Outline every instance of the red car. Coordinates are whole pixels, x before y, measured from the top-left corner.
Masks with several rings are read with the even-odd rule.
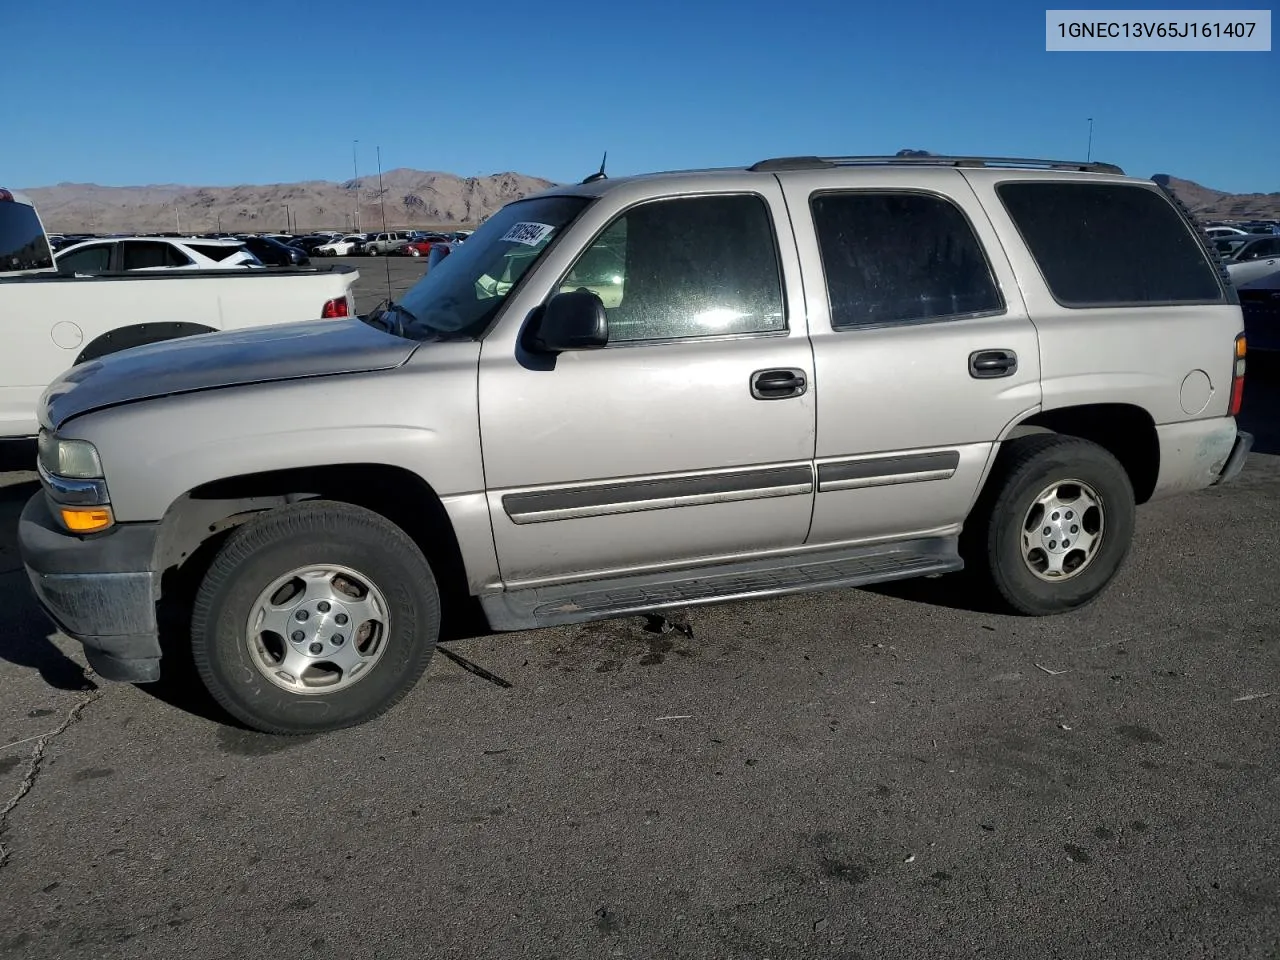
[[[396,252],[404,256],[422,257],[429,256],[433,246],[437,244],[449,243],[451,239],[441,236],[434,235],[408,242],[399,248]]]

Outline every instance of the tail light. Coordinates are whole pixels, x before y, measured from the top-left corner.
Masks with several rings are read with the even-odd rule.
[[[343,297],[329,300],[324,304],[321,315],[323,319],[343,318],[349,316],[349,306],[347,298]]]
[[[9,202],[15,201],[13,195],[9,190],[0,187],[0,201]]]
[[[1233,374],[1228,415],[1234,417],[1240,413],[1242,406],[1244,381],[1246,366],[1246,354],[1247,348],[1245,334],[1240,334],[1235,339],[1233,365]]]

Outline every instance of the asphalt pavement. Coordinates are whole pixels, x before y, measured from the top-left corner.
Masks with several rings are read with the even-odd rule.
[[[1280,377],[1250,378],[1245,419],[1260,443],[1236,484],[1141,508],[1133,556],[1113,588],[1090,608],[1057,618],[1027,619],[986,613],[945,580],[711,607],[655,624],[639,618],[521,634],[458,636],[447,648],[510,685],[500,686],[438,654],[422,683],[398,708],[372,724],[325,737],[281,740],[235,728],[189,683],[157,688],[111,684],[86,673],[80,648],[53,630],[32,601],[13,546],[14,519],[35,487],[28,472],[0,475],[0,789],[0,958],[703,958],[1072,957],[1274,957],[1280,954],[1279,784],[1280,648],[1274,555],[1280,523]]]

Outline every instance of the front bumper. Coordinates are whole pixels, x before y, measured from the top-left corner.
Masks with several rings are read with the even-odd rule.
[[[158,681],[161,652],[156,610],[159,593],[159,578],[150,568],[160,523],[124,524],[95,537],[79,537],[63,531],[53,518],[44,493],[37,493],[27,502],[19,521],[18,540],[22,559],[36,598],[49,616],[64,633],[83,644],[89,663],[102,678],[136,683]]]

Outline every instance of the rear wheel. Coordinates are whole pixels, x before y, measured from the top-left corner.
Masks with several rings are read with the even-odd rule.
[[[343,503],[317,501],[292,505],[269,512],[239,528],[216,555],[197,595],[192,622],[193,660],[204,684],[229,714],[256,730],[278,734],[318,733],[363,723],[385,712],[410,691],[426,668],[434,651],[440,620],[439,595],[434,576],[422,553],[403,531],[378,514]]]
[[[962,542],[967,567],[993,589],[1006,606],[1021,614],[1040,616],[1064,612],[1087,605],[1106,589],[1123,565],[1130,549],[1136,514],[1133,489],[1127,473],[1114,456],[1096,444],[1076,437],[1048,434],[1017,438],[1004,446],[982,498],[969,519]]]

